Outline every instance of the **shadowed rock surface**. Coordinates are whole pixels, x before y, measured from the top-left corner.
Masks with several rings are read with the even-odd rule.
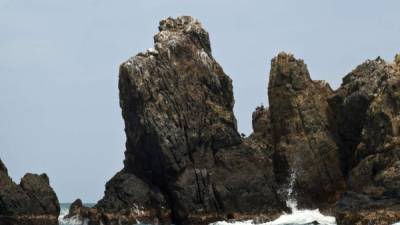
[[[274,160],[276,177],[281,184],[287,183],[291,173],[296,173],[295,193],[301,207],[317,207],[323,204],[337,200],[337,193],[343,189],[344,181],[340,168],[339,149],[335,142],[330,123],[331,110],[327,101],[328,95],[332,93],[331,88],[324,82],[311,80],[307,67],[302,60],[295,59],[291,54],[280,53],[276,58],[272,59],[268,90],[273,138],[275,151]]]
[[[186,224],[205,224],[212,221],[235,218],[273,217],[283,209],[283,203],[277,199],[275,178],[273,172],[272,162],[267,153],[267,144],[256,145],[253,140],[243,141],[237,130],[233,109],[234,103],[232,89],[232,82],[212,56],[208,33],[202,28],[200,23],[191,17],[179,17],[175,19],[169,18],[160,22],[159,33],[154,36],[155,44],[153,48],[130,59],[121,65],[119,78],[120,100],[127,135],[124,169],[107,183],[105,195],[94,208],[106,218],[109,223],[113,223],[113,219],[106,216],[120,214],[128,224],[135,221],[138,217],[141,222]]]
[[[337,216],[339,225],[359,225],[363,224],[390,225],[400,220],[400,105],[400,62],[397,57],[395,63],[388,64],[382,60],[369,61],[362,66],[368,65],[373,68],[367,71],[375,70],[372,81],[379,81],[379,87],[375,88],[375,94],[373,94],[362,119],[362,128],[359,139],[360,141],[355,148],[353,158],[356,164],[354,168],[350,170],[348,181],[348,190],[339,203]],[[364,73],[360,73],[354,82],[365,79],[371,76],[368,72]],[[375,67],[379,63],[378,68]]]
[[[49,184],[49,180],[46,174],[37,175],[28,173],[21,180],[19,185],[15,184],[8,175],[6,167],[0,159],[0,224],[19,225],[53,225],[58,224],[58,217],[60,210],[58,199],[54,191]]]
[[[400,83],[399,79],[400,57],[396,57],[395,63],[388,64],[380,58],[366,61],[346,76],[340,88],[334,92],[325,82],[312,80],[304,62],[290,54],[282,53],[272,59],[268,91],[269,107],[258,106],[252,115],[253,133],[248,137],[239,137],[232,109],[234,104],[231,81],[212,56],[208,34],[195,19],[185,16],[174,19],[168,18],[160,22],[159,31],[154,38],[154,48],[139,54],[120,65],[119,81],[120,101],[127,139],[124,166],[106,185],[104,197],[92,208],[86,208],[78,201],[71,206],[71,216],[89,219],[89,224],[130,224],[138,222],[157,224],[207,224],[214,221],[232,219],[236,220],[255,219],[259,222],[275,218],[286,208],[283,203],[286,199],[285,191],[291,174],[295,173],[294,191],[300,207],[317,207],[335,214],[339,225],[367,224],[388,225],[400,219],[400,200],[399,121]]]
[[[349,173],[349,169],[357,163],[355,158],[355,150],[361,139],[361,132],[366,119],[367,110],[376,95],[382,90],[384,81],[390,76],[390,72],[385,62],[382,59],[378,58],[375,60],[368,60],[360,65],[350,73],[343,78],[343,82],[340,88],[331,95],[328,100],[333,112],[333,120],[336,124],[338,137],[338,143],[341,149],[341,155],[342,169],[345,174]]]

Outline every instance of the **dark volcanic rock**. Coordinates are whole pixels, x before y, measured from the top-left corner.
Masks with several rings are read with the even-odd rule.
[[[295,191],[301,207],[320,206],[324,203],[336,200],[337,194],[343,187],[343,177],[340,169],[339,150],[334,138],[330,124],[331,111],[327,101],[328,96],[332,91],[326,83],[312,80],[303,61],[295,59],[291,54],[281,53],[272,60],[268,91],[273,139],[275,154],[274,160],[276,176],[281,184],[286,183],[290,173],[295,173],[296,180]]]
[[[160,22],[159,31],[154,37],[154,47],[129,59],[120,66],[119,79],[120,103],[127,136],[124,166],[106,185],[104,197],[92,208],[86,208],[79,200],[71,206],[69,215],[88,220],[90,225],[105,225],[142,223],[151,224],[203,225],[218,220],[254,219],[259,222],[273,218],[286,208],[283,203],[286,197],[280,190],[284,190],[290,179],[294,178],[294,192],[300,207],[318,207],[336,214],[339,225],[356,225],[367,224],[388,225],[400,219],[400,141],[399,137],[400,131],[400,56],[396,57],[395,63],[389,65],[380,58],[363,63],[345,77],[340,88],[334,92],[324,81],[313,81],[303,61],[283,52],[272,60],[268,91],[270,108],[257,107],[252,117],[253,132],[247,139],[239,136],[233,111],[232,82],[212,56],[208,34],[195,19],[185,16],[174,19],[168,18]],[[31,190],[38,190],[38,196],[50,193],[48,189],[36,188],[37,178],[21,182],[20,188],[8,180],[6,169],[0,162],[0,176],[6,177],[0,181],[6,183],[14,204],[7,208],[26,209],[18,203],[34,198]]]
[[[375,74],[377,80],[381,81],[380,87],[370,102],[366,111],[361,133],[360,142],[355,149],[354,158],[357,164],[349,173],[348,184],[348,193],[345,194],[338,205],[338,224],[344,225],[351,224],[366,224],[366,221],[373,224],[382,225],[391,224],[400,220],[400,113],[400,68],[398,64],[387,64],[381,60],[381,70],[386,72]],[[366,76],[369,74],[362,74],[359,76]]]
[[[252,142],[248,144],[262,145],[264,146],[253,146],[257,149],[265,149],[268,151],[269,155],[272,155],[273,151],[273,145],[272,147],[273,142],[272,129],[270,118],[270,112],[268,108],[264,108],[263,106],[260,106],[256,108],[257,109],[253,112],[252,117],[253,133],[247,139],[246,137],[245,142]]]
[[[0,224],[37,225],[49,225],[58,224],[58,217],[60,210],[58,199],[55,193],[49,184],[49,180],[46,174],[39,175],[33,174],[26,174],[21,180],[20,185],[15,184],[7,174],[7,170],[3,163],[0,161]]]
[[[81,211],[84,207],[83,203],[82,203],[81,199],[77,199],[72,203],[71,204],[69,208],[69,213],[64,217],[66,218],[70,218],[76,215],[81,215]]]
[[[361,132],[366,119],[366,114],[371,102],[383,87],[382,82],[386,80],[389,76],[390,71],[383,60],[379,58],[375,60],[369,60],[359,66],[354,70],[343,78],[343,82],[340,88],[331,95],[328,100],[334,112],[332,116],[337,128],[340,148],[341,148],[341,159],[343,172],[347,174],[349,169],[353,167],[356,163],[354,156],[355,150],[361,139]]]
[[[229,218],[253,218],[259,216],[273,216],[283,208],[282,203],[277,199],[275,179],[272,164],[265,148],[249,139],[243,142],[237,131],[235,118],[232,111],[234,103],[231,80],[212,56],[208,34],[195,19],[188,17],[179,17],[175,19],[169,18],[160,22],[159,33],[154,36],[155,48],[139,54],[121,65],[119,78],[120,100],[127,136],[124,169],[107,183],[104,199],[98,202],[95,208],[113,224],[111,217],[122,217],[132,224],[138,216],[131,211],[140,212],[142,216],[138,220],[142,222],[186,224],[206,224],[213,221]],[[255,133],[260,133],[257,127]]]

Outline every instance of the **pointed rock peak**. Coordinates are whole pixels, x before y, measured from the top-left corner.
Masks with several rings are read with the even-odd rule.
[[[352,71],[348,74],[342,79],[343,81],[342,86],[343,86],[350,83],[356,82],[360,83],[360,79],[363,83],[370,83],[368,84],[374,83],[369,81],[372,79],[377,81],[377,82],[381,80],[386,80],[388,77],[389,71],[387,65],[387,63],[380,57],[378,57],[374,60],[366,60],[365,62],[358,66]]]
[[[195,30],[203,30],[202,26],[201,28],[201,23],[196,19],[190,16],[182,16],[175,18],[169,17],[160,21],[159,24],[159,31],[173,31],[177,32],[181,31],[188,31],[192,29]]]
[[[160,21],[159,26],[159,32],[154,36],[155,48],[158,51],[165,49],[169,49],[179,53],[179,49],[194,45],[198,48],[202,49],[210,55],[211,51],[208,31],[204,30],[200,22],[196,19],[192,17],[188,16],[182,16],[174,19],[170,17]]]
[[[400,53],[395,55],[394,64],[394,68],[398,75],[399,73],[400,75]]]
[[[304,89],[307,85],[307,84],[312,82],[306,65],[303,60],[297,59],[291,54],[286,53],[281,51],[276,57],[271,60],[271,68],[270,75],[269,88],[271,88],[283,86],[287,86],[289,89],[300,90]]]
[[[396,54],[395,59],[395,63],[396,65],[400,66],[400,54]]]
[[[6,167],[2,161],[0,157],[0,172],[4,172],[4,173],[8,174],[8,171]]]

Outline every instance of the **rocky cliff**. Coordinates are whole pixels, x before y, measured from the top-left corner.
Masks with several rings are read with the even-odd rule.
[[[338,193],[343,189],[344,183],[343,176],[340,168],[339,149],[334,138],[334,129],[330,123],[332,115],[327,99],[332,92],[331,88],[324,82],[311,80],[307,67],[302,60],[295,59],[291,54],[281,53],[272,60],[269,80],[268,93],[271,115],[271,122],[275,155],[274,160],[276,177],[281,184],[287,183],[291,172],[296,177],[295,192],[300,206],[309,208],[319,206],[323,203],[335,202]]]
[[[120,101],[127,139],[124,166],[106,185],[105,195],[94,208],[89,209],[75,204],[72,211],[90,220],[90,224],[128,224],[136,222],[163,224],[206,224],[212,221],[232,219],[256,219],[263,221],[272,219],[287,209],[284,203],[286,199],[285,189],[291,176],[294,180],[294,191],[300,207],[319,207],[336,215],[339,225],[374,223],[380,225],[386,225],[400,219],[400,182],[399,137],[400,129],[399,106],[400,101],[399,56],[394,63],[387,63],[381,59],[366,61],[345,77],[340,88],[334,91],[325,82],[312,80],[304,62],[290,54],[281,53],[272,60],[268,88],[269,107],[258,106],[253,114],[253,133],[247,138],[239,136],[232,109],[234,104],[231,80],[212,56],[208,34],[195,19],[185,16],[174,19],[168,18],[160,22],[159,31],[154,38],[154,47],[124,62],[120,67],[119,79]]]
[[[344,140],[357,140],[355,144],[347,145],[344,154],[351,160],[348,178],[348,187],[338,205],[338,219],[341,224],[349,225],[374,224],[389,225],[400,220],[400,92],[400,59],[397,55],[395,63],[387,63],[379,58],[373,61],[368,61],[360,66],[354,71],[345,77],[343,85],[339,89],[335,97],[340,94],[342,101],[342,106],[349,102],[353,104],[349,113],[354,113],[354,123],[357,128]],[[342,134],[350,134],[347,127],[342,127]],[[343,119],[343,113],[339,118]]]
[[[212,56],[208,33],[202,28],[200,23],[191,17],[180,17],[176,19],[169,18],[160,22],[159,32],[154,38],[155,44],[153,48],[130,59],[121,65],[119,78],[120,100],[127,135],[124,169],[107,183],[105,195],[97,204],[96,208],[107,213],[135,208],[125,219],[133,222],[137,217],[141,221],[181,224],[204,224],[212,221],[235,218],[269,217],[283,210],[283,204],[277,197],[277,191],[271,159],[266,153],[269,149],[264,145],[254,145],[253,137],[243,141],[237,130],[233,109],[234,104],[231,80]]]
[[[55,193],[49,184],[49,179],[46,174],[37,175],[28,173],[21,180],[19,185],[15,184],[8,175],[7,169],[0,159],[0,224],[14,225],[54,225],[58,224],[58,217],[60,210],[59,202]]]

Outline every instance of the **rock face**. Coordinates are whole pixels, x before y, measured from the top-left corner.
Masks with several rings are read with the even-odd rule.
[[[121,65],[119,78],[120,100],[127,135],[124,169],[107,183],[104,198],[99,201],[96,208],[105,214],[125,214],[127,223],[138,218],[141,222],[185,224],[205,224],[211,221],[233,218],[250,218],[260,216],[272,217],[283,209],[283,204],[277,199],[276,186],[271,160],[266,153],[266,145],[255,145],[251,137],[244,142],[237,131],[233,108],[234,103],[232,89],[232,82],[212,56],[208,33],[202,28],[200,23],[191,17],[179,17],[175,19],[169,18],[160,22],[159,33],[154,36],[155,48],[139,54]]]
[[[258,106],[252,115],[253,133],[247,138],[239,136],[232,109],[234,104],[231,80],[212,56],[208,34],[194,18],[184,16],[174,19],[170,18],[160,21],[159,33],[155,35],[153,48],[130,59],[120,66],[119,81],[120,101],[127,139],[124,166],[106,185],[104,197],[92,208],[85,208],[79,200],[71,206],[70,215],[87,219],[90,225],[132,224],[138,222],[156,224],[207,224],[217,220],[257,218],[261,221],[272,219],[287,209],[283,203],[287,197],[284,191],[288,183],[294,183],[294,192],[300,208],[321,208],[336,214],[338,225],[357,225],[366,224],[387,225],[400,220],[400,69],[400,56],[396,57],[395,63],[389,64],[380,59],[366,61],[344,77],[342,86],[334,92],[326,82],[312,80],[304,62],[289,54],[283,53],[272,59],[268,91],[270,107]],[[7,171],[1,163],[0,171]]]
[[[379,59],[374,61],[368,61],[356,69],[357,72],[360,68],[369,68],[358,74],[350,81],[344,84],[338,91],[342,91],[347,85],[354,86],[360,85],[358,89],[366,91],[361,94],[362,98],[355,99],[353,104],[362,105],[364,111],[357,116],[363,116],[357,123],[361,122],[359,126],[361,128],[354,136],[359,141],[357,145],[352,145],[355,149],[350,149],[353,154],[353,160],[355,167],[350,170],[348,181],[348,190],[338,204],[338,223],[343,225],[372,223],[379,225],[389,225],[400,220],[400,122],[400,61],[388,65],[384,60]],[[348,92],[344,97],[351,98],[352,92]],[[367,79],[371,81],[367,83],[359,82]]]
[[[296,59],[291,54],[281,53],[272,60],[268,92],[270,106],[271,122],[275,152],[274,160],[276,176],[281,184],[288,183],[287,179],[292,172],[296,178],[295,192],[300,206],[307,207],[321,206],[321,203],[335,201],[338,193],[344,188],[344,182],[340,167],[339,154],[339,148],[334,140],[333,129],[330,124],[331,111],[327,99],[332,92],[331,88],[323,82],[312,81],[304,62]]]
[[[383,87],[382,83],[391,75],[385,62],[381,59],[377,59],[375,60],[369,60],[359,66],[354,70],[343,78],[343,82],[340,88],[331,95],[328,100],[333,112],[334,121],[337,125],[337,131],[341,153],[342,170],[346,175],[349,171],[349,169],[357,163],[355,158],[355,150],[361,139],[361,134],[366,118],[367,111],[374,97],[380,92]]]
[[[33,174],[27,174],[21,179],[21,183],[18,185],[14,183],[8,175],[7,170],[3,163],[0,161],[0,224],[35,225],[52,225],[58,224],[58,217],[60,210],[59,202],[55,193],[49,184],[49,180],[46,174],[39,175]]]

